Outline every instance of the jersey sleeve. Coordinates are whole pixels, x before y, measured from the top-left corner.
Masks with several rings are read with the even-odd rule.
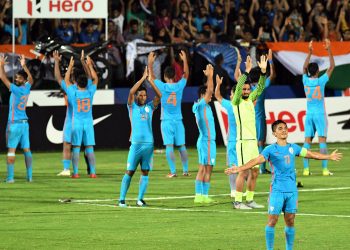
[[[89,86],[88,89],[88,90],[92,96],[94,95],[97,89],[97,86],[94,84],[93,84]]]
[[[299,145],[295,144],[292,144],[293,150],[294,150],[294,154],[297,156],[299,156],[302,150],[302,149]]]
[[[308,78],[307,74],[303,74],[302,77],[302,81],[305,86],[306,82],[307,84]]]
[[[187,80],[185,78],[181,78],[178,82],[178,83],[180,87],[180,89],[186,88],[185,87],[187,83]]]
[[[89,86],[93,85],[93,83],[92,79],[88,79],[87,82],[87,87],[91,87]]]
[[[199,102],[195,103],[194,104],[192,108],[192,112],[195,113],[196,113],[196,112],[201,106],[205,106],[206,104],[205,100],[204,99],[203,97]]]
[[[269,160],[270,152],[270,148],[272,147],[267,146],[269,147],[265,147],[263,151],[260,153],[265,159],[267,162]]]
[[[329,80],[328,74],[326,73],[324,73],[319,79],[319,83],[321,86],[325,86],[326,84]]]
[[[226,99],[223,98],[221,102],[222,107],[226,109],[227,110],[231,108],[232,106],[231,102]]]
[[[265,83],[265,89],[271,85],[271,81],[270,77],[267,77]]]
[[[20,89],[16,84],[12,83],[10,85],[10,92],[11,92],[15,95],[19,95],[21,93],[20,90]]]
[[[67,85],[65,81],[65,80],[62,79],[61,83],[61,87],[64,92],[67,93]]]
[[[158,79],[155,79],[154,82],[156,86],[160,91],[164,91],[164,83]]]

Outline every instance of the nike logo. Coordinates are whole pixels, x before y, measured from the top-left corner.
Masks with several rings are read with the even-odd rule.
[[[54,126],[52,121],[53,119],[53,115],[51,115],[46,128],[46,134],[49,141],[54,144],[62,144],[63,142],[63,130],[57,130]],[[107,118],[113,114],[109,114],[104,116],[103,116],[93,120],[93,125],[95,125],[99,123]]]

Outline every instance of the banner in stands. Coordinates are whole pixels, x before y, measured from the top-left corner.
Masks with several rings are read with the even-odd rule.
[[[272,134],[271,129],[271,125],[275,120],[280,119],[284,120],[288,124],[289,132],[288,141],[295,143],[304,143],[304,133],[305,129],[304,124],[306,112],[306,99],[302,98],[297,99],[270,99],[265,101],[267,132],[267,136],[266,140],[267,144],[275,143],[275,138]],[[350,109],[349,105],[343,105],[350,103],[350,97],[329,97],[324,99],[327,113],[328,125],[328,135],[327,142],[350,142]],[[227,113],[225,109],[217,102],[215,102],[215,106],[221,131],[226,146],[227,141],[226,138],[228,126]]]
[[[13,17],[16,18],[78,18],[108,18],[108,12],[106,11],[108,8],[108,0],[14,0],[13,3]]]

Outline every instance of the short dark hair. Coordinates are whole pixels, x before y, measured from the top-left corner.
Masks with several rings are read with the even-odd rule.
[[[86,88],[87,86],[87,82],[88,80],[85,74],[79,74],[78,76],[77,74],[76,81],[77,83],[80,88]]]
[[[313,77],[311,76],[316,76],[316,75],[319,70],[318,64],[316,63],[310,63],[308,66],[307,71],[308,69],[308,76]]]
[[[28,74],[22,69],[18,71],[17,74],[21,76],[26,80],[27,80],[28,76]]]
[[[164,71],[164,76],[170,79],[174,79],[175,77],[175,71],[173,67],[169,66],[167,66]]]
[[[136,94],[137,96],[140,91],[145,91],[147,94],[147,90],[145,86],[141,85],[137,90],[135,94]]]
[[[271,127],[273,132],[275,132],[278,125],[282,123],[286,125],[287,126],[286,122],[285,122],[282,120],[277,120],[274,122],[273,123]]]
[[[207,87],[207,85],[201,85],[198,89],[198,96],[199,98],[206,93]]]

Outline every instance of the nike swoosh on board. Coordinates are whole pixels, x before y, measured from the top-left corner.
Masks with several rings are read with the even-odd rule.
[[[46,132],[47,138],[51,143],[55,144],[59,144],[63,143],[63,130],[58,130],[54,127],[53,122],[53,115],[51,115],[46,128]],[[107,118],[113,114],[109,114],[104,116],[103,116],[93,120],[93,125],[95,125],[99,123]]]

